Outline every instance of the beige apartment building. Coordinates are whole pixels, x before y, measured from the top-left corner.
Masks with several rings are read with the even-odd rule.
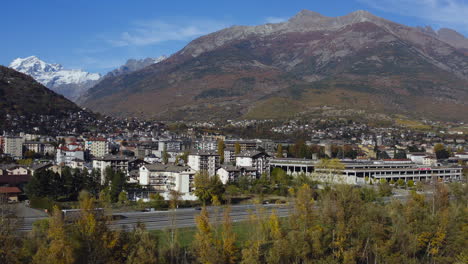
[[[22,158],[23,154],[23,143],[24,141],[22,137],[10,136],[7,136],[3,137],[3,153],[15,158]]]
[[[92,138],[85,141],[85,150],[88,150],[90,154],[94,157],[102,157],[108,154],[109,152],[109,145],[106,139],[102,138]]]

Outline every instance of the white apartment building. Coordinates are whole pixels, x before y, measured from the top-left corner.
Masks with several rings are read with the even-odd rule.
[[[160,191],[165,199],[169,199],[171,191],[178,191],[182,195],[180,199],[187,200],[195,200],[198,198],[192,193],[193,189],[193,180],[196,172],[188,166],[167,165],[159,163],[155,164],[149,164],[141,166],[139,170],[139,184],[143,186],[148,186],[152,190]]]
[[[195,142],[195,149],[205,151],[216,151],[218,146],[218,142],[217,141],[213,141],[201,140]]]
[[[429,156],[425,156],[423,161],[423,165],[428,166],[436,166],[438,161],[435,155],[427,155]]]
[[[3,150],[4,154],[10,155],[11,157],[20,159],[23,155],[23,145],[24,139],[21,137],[10,136],[7,136],[3,137]]]
[[[461,159],[468,159],[468,153],[456,153],[454,156]]]
[[[129,176],[129,172],[137,167],[137,161],[139,160],[131,157],[123,156],[105,155],[107,156],[100,157],[93,159],[92,164],[93,169],[98,170],[101,175],[101,182],[104,183],[105,181],[105,171],[108,167],[116,171],[122,171],[125,175]]]
[[[259,177],[264,173],[269,173],[269,160],[268,158],[270,157],[267,153],[259,151],[242,151],[239,155],[235,155],[236,159],[236,166],[241,167],[252,167],[256,169],[257,173],[257,177]]]
[[[233,149],[225,149],[224,152],[224,164],[231,165],[235,164],[235,150]]]
[[[423,165],[422,164],[424,163],[424,159],[427,155],[427,153],[408,153],[407,156],[407,158],[411,160],[413,162],[417,164]]]
[[[209,176],[213,176],[216,174],[216,170],[220,167],[220,157],[217,153],[213,152],[195,152],[188,155],[188,166],[197,172],[204,172],[208,173]]]
[[[237,181],[240,177],[245,176],[250,177],[248,178],[255,179],[257,176],[257,171],[255,168],[251,167],[238,167],[230,165],[227,165],[223,166],[217,170],[217,174],[224,185],[225,184]]]
[[[85,141],[85,150],[89,151],[90,155],[94,157],[101,157],[107,155],[109,152],[109,145],[106,139],[102,138],[91,138]]]
[[[62,164],[66,166],[71,166],[74,160],[84,160],[84,153],[83,149],[81,145],[77,143],[72,143],[62,146],[61,144],[58,149],[57,147],[56,158],[56,163],[58,164]]]
[[[52,144],[48,143],[33,141],[27,141],[23,143],[23,146],[26,151],[32,151],[39,154],[46,155],[53,155],[55,152],[55,148]]]
[[[165,141],[159,141],[158,144],[158,150],[162,152],[164,150],[172,152],[173,151],[180,151],[182,148],[182,142],[180,141],[171,140],[167,140]]]

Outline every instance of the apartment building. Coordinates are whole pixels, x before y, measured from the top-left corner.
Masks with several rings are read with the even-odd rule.
[[[74,163],[75,160],[84,160],[84,153],[83,146],[77,143],[69,143],[71,144],[61,145],[57,148],[56,157],[56,163],[61,165],[70,166]]]
[[[215,175],[217,170],[220,166],[220,155],[214,152],[194,152],[188,155],[188,166],[190,167],[197,172],[204,172],[208,173],[209,176],[213,176]]]
[[[125,175],[129,176],[129,172],[132,170],[137,169],[144,163],[143,161],[132,157],[124,156],[108,155],[107,155],[93,159],[92,164],[93,169],[98,170],[101,175],[101,182],[104,183],[105,181],[105,172],[106,168],[110,168],[116,171],[122,171]]]
[[[105,138],[91,138],[85,141],[85,150],[89,151],[89,154],[93,157],[101,157],[107,155],[109,152],[109,144]]]
[[[239,144],[241,151],[254,150],[256,150],[259,146],[259,142],[258,142],[255,140],[226,140],[225,142],[225,146],[226,148],[235,149],[235,145],[238,144]]]
[[[198,198],[192,193],[193,189],[193,184],[194,176],[196,172],[188,166],[165,165],[160,163],[148,164],[144,165],[139,168],[139,185],[146,186],[151,190],[161,192],[167,200],[170,196],[170,191],[178,191],[182,196],[181,198],[185,200],[195,200]]]
[[[43,142],[31,141],[27,141],[23,143],[24,150],[27,151],[32,151],[39,154],[44,155],[53,155],[55,152],[55,148],[52,144]]]
[[[218,146],[218,142],[213,140],[200,140],[195,142],[194,147],[196,150],[209,151],[216,151]]]
[[[8,155],[14,158],[21,159],[23,155],[23,144],[24,140],[22,137],[10,136],[6,136],[4,137],[3,138],[3,153]]]
[[[259,177],[264,173],[269,173],[269,157],[270,157],[267,153],[260,151],[242,151],[242,152],[236,155],[235,154],[236,160],[236,166],[241,167],[252,167],[256,169],[257,173],[257,177]]]
[[[158,144],[158,150],[160,151],[164,151],[164,150],[172,152],[174,151],[178,151],[182,150],[182,145],[183,145],[181,141],[171,140],[165,140],[163,141],[159,141]]]
[[[232,182],[236,182],[240,177],[247,177],[251,179],[255,179],[257,176],[257,172],[256,168],[250,167],[239,167],[230,165],[227,165],[223,166],[217,170],[217,174],[224,185],[225,184]]]

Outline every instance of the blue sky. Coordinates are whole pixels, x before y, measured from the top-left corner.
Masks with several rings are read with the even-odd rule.
[[[325,0],[268,0],[236,0],[230,1],[216,0],[181,0],[177,1],[157,0],[16,0],[2,2],[2,18],[4,25],[1,30],[0,47],[0,64],[7,65],[15,58],[35,55],[47,62],[61,64],[68,68],[78,68],[93,72],[104,73],[124,63],[128,58],[141,58],[172,54],[182,48],[191,40],[199,36],[233,25],[255,25],[285,20],[303,9],[313,10],[327,16],[341,16],[360,9],[366,10],[379,16],[410,26],[429,25],[435,28],[446,27],[455,29],[466,36],[468,35],[468,0]]]

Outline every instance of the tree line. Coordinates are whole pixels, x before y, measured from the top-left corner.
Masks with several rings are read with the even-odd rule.
[[[48,199],[54,201],[77,201],[80,191],[85,190],[95,197],[99,197],[100,201],[105,204],[115,203],[126,199],[126,190],[130,187],[124,173],[118,170],[114,170],[109,167],[105,169],[103,179],[101,176],[101,172],[97,170],[88,171],[87,169],[72,169],[69,167],[63,167],[60,172],[48,169],[40,170],[35,172],[28,183],[25,187],[25,193],[32,202],[41,199]]]
[[[183,248],[177,241],[177,232],[173,232],[169,243],[161,244],[161,237],[145,230],[144,226],[140,225],[131,230],[112,230],[107,226],[109,219],[101,219],[92,212],[97,202],[87,191],[80,193],[79,198],[82,214],[75,223],[66,222],[57,208],[49,219],[34,223],[34,230],[27,234],[18,235],[10,224],[11,218],[0,217],[0,263],[231,263],[416,263],[467,263],[468,229],[468,185],[456,184],[447,185],[435,182],[432,186],[433,195],[429,196],[413,192],[406,201],[396,200],[384,202],[369,194],[374,189],[358,188],[348,185],[332,185],[322,190],[314,189],[307,184],[288,190],[289,204],[284,206],[291,209],[289,217],[279,217],[275,210],[267,210],[260,205],[251,212],[248,221],[248,238],[241,241],[233,230],[229,204],[223,206],[214,198],[215,212],[203,208],[196,218],[196,231],[192,244]]]

